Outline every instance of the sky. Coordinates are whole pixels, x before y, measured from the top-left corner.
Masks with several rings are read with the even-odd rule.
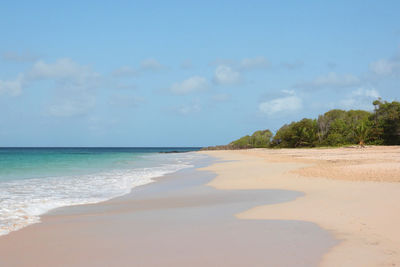
[[[380,97],[388,101],[400,101],[400,0],[310,1],[99,1],[15,1],[3,2],[0,9],[0,146],[204,146],[226,144],[235,139],[261,129],[277,130],[284,124],[304,118],[315,118],[332,108],[373,110],[372,101]]]

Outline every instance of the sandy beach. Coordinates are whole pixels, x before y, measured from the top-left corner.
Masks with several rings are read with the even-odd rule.
[[[217,176],[212,172],[187,169],[174,174],[165,176],[154,183],[134,188],[130,194],[102,203],[61,208],[52,211],[41,218],[42,222],[0,237],[0,266],[164,266],[318,266],[324,254],[338,243],[329,232],[310,222],[283,220],[244,220],[236,218],[235,214],[241,213],[254,207],[290,201],[302,196],[302,192],[274,189],[248,190],[219,190],[206,185]],[[210,165],[213,161],[210,159],[196,166]]]
[[[273,150],[261,149],[230,151],[211,151],[197,152],[211,156],[194,167],[163,177],[151,184],[134,188],[130,194],[102,203],[60,208],[42,216],[42,222],[0,237],[0,266],[235,266],[400,266],[400,183],[400,147],[369,147],[364,149],[350,148],[324,149],[287,149]]]
[[[0,47],[0,267],[400,267],[400,0],[367,1],[45,1],[2,1],[0,11],[1,42]]]
[[[400,194],[400,147],[369,147],[364,149],[352,148],[322,149],[294,149],[266,150],[260,149],[241,151],[215,151],[206,153],[228,161],[216,164],[204,169],[216,172],[218,176],[209,185],[221,189],[284,189],[304,192],[304,196],[293,201],[271,205],[258,206],[236,215],[240,219],[296,220],[313,222],[334,234],[340,243],[323,256],[320,266],[400,266],[400,258]]]

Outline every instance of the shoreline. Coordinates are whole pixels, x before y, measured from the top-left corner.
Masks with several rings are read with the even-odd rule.
[[[215,156],[228,162],[218,163],[203,169],[216,172],[219,176],[208,184],[221,190],[242,189],[257,189],[270,188],[292,190],[304,192],[304,196],[290,202],[254,207],[249,210],[236,214],[238,218],[253,220],[296,220],[312,222],[333,233],[340,243],[324,255],[321,266],[400,266],[400,231],[398,227],[400,223],[400,209],[396,204],[400,202],[400,183],[396,183],[400,178],[400,147],[371,147],[367,149],[357,150],[350,148],[316,149],[299,150],[293,149],[270,150],[260,149],[229,151],[206,151],[201,153]]]
[[[3,200],[5,200],[0,208],[0,237],[22,229],[31,225],[41,222],[41,217],[57,209],[82,205],[90,205],[104,202],[129,194],[133,188],[153,183],[155,179],[162,178],[164,175],[176,172],[183,169],[192,167],[190,161],[170,162],[167,164],[162,164],[153,159],[154,164],[150,166],[140,166],[128,168],[105,168],[90,172],[85,172],[78,174],[67,174],[64,176],[70,179],[65,179],[63,174],[53,177],[49,176],[37,177],[26,179],[14,179],[6,180],[2,183],[4,191]],[[16,198],[12,195],[16,191]],[[156,155],[159,154],[154,152],[150,154]],[[24,197],[29,194],[30,198]],[[81,194],[73,193],[74,192],[80,192]],[[107,149],[105,148],[95,148],[98,149]],[[46,191],[51,192],[47,195]],[[132,157],[136,157],[134,153]]]
[[[206,185],[215,179],[215,174],[190,168],[159,178],[156,182],[134,188],[130,194],[101,203],[66,207],[54,210],[43,216],[42,223],[32,225],[0,238],[0,265],[10,266],[32,266],[32,262],[39,266],[53,266],[61,262],[65,266],[106,266],[113,264],[120,266],[130,266],[134,264],[145,266],[202,266],[206,265],[231,266],[264,266],[269,263],[278,266],[316,266],[323,255],[336,243],[328,232],[324,231],[313,223],[297,221],[289,221],[239,220],[234,215],[258,206],[269,205],[293,200],[303,195],[298,192],[272,189],[262,190],[218,190]],[[210,165],[211,159],[202,166]],[[22,251],[24,256],[19,256]]]

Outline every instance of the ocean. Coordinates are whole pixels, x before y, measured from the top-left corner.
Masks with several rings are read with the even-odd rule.
[[[192,167],[194,162],[203,156],[197,153],[190,153],[200,148],[182,148],[176,147],[174,148],[0,148],[0,235],[4,235],[34,223],[40,222],[40,215],[52,209],[65,206],[94,203],[105,201],[129,193],[134,187],[150,183],[156,178],[185,168]],[[159,153],[172,151],[184,152],[186,153]]]

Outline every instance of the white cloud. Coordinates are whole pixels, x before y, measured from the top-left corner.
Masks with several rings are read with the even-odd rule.
[[[165,66],[160,63],[160,62],[153,58],[149,58],[144,60],[140,63],[140,69],[144,71],[158,71],[166,68],[165,67]]]
[[[0,80],[0,95],[5,94],[7,94],[11,96],[17,96],[21,94],[24,80],[22,74],[21,74],[14,80],[5,80],[7,81]]]
[[[400,60],[393,59],[391,60],[383,59],[370,63],[370,70],[374,73],[378,75],[382,75],[384,76],[389,75],[400,74]]]
[[[360,88],[360,89],[353,91],[353,95],[358,96],[365,96],[370,98],[374,98],[376,99],[380,97],[380,95],[378,91],[374,89],[366,89]]]
[[[42,60],[38,61],[27,71],[21,74],[14,80],[0,81],[0,94],[7,94],[15,96],[20,95],[25,86],[42,81],[50,81],[53,87],[51,91],[53,97],[51,101],[45,109],[48,115],[61,117],[65,117],[83,115],[87,113],[94,108],[95,104],[96,89],[101,85],[100,81],[102,77],[88,66],[81,65],[68,58],[63,58],[50,63]]]
[[[385,76],[400,77],[400,45],[397,50],[394,54],[394,55],[386,59],[381,59],[374,62],[370,63],[369,68],[372,73],[378,76]]]
[[[214,80],[217,84],[226,85],[231,85],[240,83],[241,79],[241,76],[239,72],[226,65],[221,65],[216,68],[214,76]]]
[[[378,91],[374,89],[370,89],[360,88],[358,89],[353,91],[348,94],[346,98],[341,100],[339,104],[342,108],[347,109],[356,109],[371,110],[372,108],[372,102],[380,97],[380,95]]]
[[[21,94],[24,86],[33,82],[41,80],[50,80],[56,82],[56,89],[74,88],[74,92],[84,91],[90,88],[98,87],[98,80],[100,79],[100,75],[93,71],[92,71],[90,67],[81,65],[67,58],[57,60],[53,63],[48,63],[42,60],[35,62],[29,71],[22,73],[14,80],[4,81],[0,80],[0,93],[7,93],[15,96]]]
[[[301,109],[302,107],[302,100],[300,97],[296,96],[294,91],[281,91],[286,94],[288,95],[283,97],[282,97],[263,102],[259,104],[259,110],[263,113],[267,114],[268,115],[272,115],[281,112],[287,113],[296,111]]]
[[[206,90],[209,86],[208,82],[204,77],[198,76],[193,76],[179,83],[175,83],[170,87],[170,91],[173,93],[178,94],[185,94]]]
[[[268,67],[269,65],[268,61],[263,57],[261,56],[253,58],[244,58],[240,63],[240,69],[245,70],[263,69]]]
[[[302,88],[316,89],[331,88],[343,88],[355,86],[360,84],[360,79],[357,77],[353,75],[349,74],[343,74],[341,75],[334,72],[331,72],[326,75],[319,76],[315,78],[315,79],[309,82],[298,83],[295,87]]]
[[[129,66],[122,66],[122,67],[115,69],[112,73],[113,76],[118,77],[125,77],[134,76],[138,74],[138,71],[135,69]]]
[[[244,58],[238,61],[237,61],[230,59],[218,58],[215,60],[209,63],[210,66],[226,66],[237,69],[237,70],[246,71],[258,69],[263,69],[268,68],[270,64],[266,58],[262,56],[259,56],[250,58]]]
[[[63,117],[79,116],[87,114],[96,105],[95,96],[95,89],[99,87],[101,76],[95,72],[88,66],[79,64],[68,58],[62,58],[50,63],[41,60],[41,61],[36,62],[26,76],[29,81],[49,80],[54,82],[53,94],[54,96],[47,109],[47,113],[52,116]]]
[[[98,78],[99,74],[96,73],[91,70],[90,67],[81,65],[68,58],[59,59],[53,63],[48,63],[41,60],[35,63],[32,68],[29,72],[27,77],[31,79],[70,79],[76,82],[84,82],[85,80]]]

